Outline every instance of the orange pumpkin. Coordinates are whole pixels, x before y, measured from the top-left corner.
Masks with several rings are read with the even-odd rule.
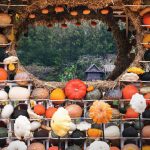
[[[7,80],[8,75],[5,69],[1,68],[0,69],[0,80],[2,81],[3,80]]]
[[[29,17],[31,19],[33,19],[37,16],[34,14],[30,14]]]
[[[146,25],[150,25],[150,13],[148,13],[144,15],[143,18],[143,24]],[[145,26],[148,28],[150,28],[150,26]]]
[[[49,10],[47,9],[43,9],[42,12],[42,14],[48,14],[49,12]]]
[[[88,9],[84,10],[83,9],[83,14],[86,15],[90,14],[92,12]]]
[[[39,104],[38,104],[34,106],[34,112],[38,115],[44,115],[45,113],[45,107],[43,105]]]
[[[150,105],[150,93],[148,93],[144,95],[144,98],[148,100],[146,100],[147,105]]]
[[[136,86],[132,85],[128,85],[124,87],[122,91],[123,98],[128,100],[129,102],[130,100],[134,94],[139,93],[139,92]]]
[[[53,114],[57,111],[57,108],[51,107],[49,107],[46,111],[45,115],[47,119],[48,118],[52,118]]]
[[[55,12],[59,13],[64,12],[64,8],[60,6],[56,7],[55,8]]]
[[[54,101],[53,103],[58,104],[62,104],[65,100],[65,94],[63,90],[59,88],[57,88],[51,92],[50,96],[50,100],[52,100],[53,101],[54,99]],[[57,101],[56,102],[55,100],[59,100]]]
[[[87,88],[87,92],[93,91],[94,90],[94,86],[88,86]]]
[[[58,150],[58,147],[57,146],[53,146],[48,149],[49,150]],[[60,150],[61,150],[61,149],[60,148]]]
[[[109,150],[121,150],[117,147],[113,146],[109,148],[111,149]]]
[[[73,16],[77,16],[78,14],[78,12],[76,11],[72,11],[69,13]]]
[[[102,136],[102,130],[93,128],[89,129],[88,129],[87,133],[89,137],[94,138],[94,139]]]
[[[104,15],[107,15],[109,13],[109,9],[103,9],[99,11],[101,12],[100,13]]]
[[[125,117],[126,118],[138,118],[139,114],[136,112],[135,111],[135,110],[130,107],[129,107],[126,112]]]

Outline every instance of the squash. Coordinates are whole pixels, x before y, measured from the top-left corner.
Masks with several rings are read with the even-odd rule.
[[[150,125],[147,125],[143,127],[142,132],[142,136],[145,138],[149,138],[150,136]]]
[[[24,100],[29,99],[30,95],[30,91],[26,88],[20,87],[12,87],[9,91],[9,98],[11,99],[18,100],[22,100],[23,99]]]
[[[34,112],[38,115],[44,115],[45,113],[45,107],[43,105],[39,104],[38,104],[34,106]]]
[[[0,81],[5,80],[7,80],[8,75],[5,69],[1,68],[0,69]]]
[[[49,107],[46,111],[45,115],[47,119],[48,118],[52,118],[53,114],[57,111],[57,108],[51,107]]]
[[[130,101],[130,100],[134,94],[139,93],[139,92],[136,86],[132,85],[126,85],[122,90],[122,92],[123,98],[129,101]]]
[[[124,129],[122,133],[122,136],[125,137],[138,137],[138,132],[135,128],[131,127],[128,127]]]
[[[94,139],[97,138],[101,137],[103,132],[101,131],[103,130],[91,128],[87,130],[87,133],[89,137]]]
[[[144,87],[140,88],[140,93],[145,94],[150,93],[150,87]]]
[[[102,92],[97,89],[95,89],[92,91],[87,92],[86,97],[85,99],[88,100],[100,100],[102,97]]]
[[[83,14],[86,15],[88,15],[92,12],[88,9],[84,9],[86,10],[83,10]]]
[[[65,94],[63,90],[59,88],[57,88],[51,92],[50,96],[50,100],[51,100],[54,102],[52,103],[58,104],[62,104],[65,100]],[[53,101],[54,100],[59,100],[57,101]]]
[[[42,129],[34,131],[34,137],[39,137],[37,138],[44,137],[49,137],[49,131],[44,129]]]
[[[122,92],[119,87],[116,87],[116,88],[108,90],[105,95],[106,95],[106,98],[111,99],[121,99],[122,97]]]
[[[37,121],[33,121],[32,123],[31,121],[31,131],[36,131],[39,127],[40,129],[41,123]]]
[[[109,14],[109,9],[105,8],[103,9],[101,9],[100,12],[102,15],[106,15]]]
[[[64,12],[64,8],[60,6],[56,7],[55,8],[55,12],[58,13]]]
[[[144,55],[144,60],[146,61],[150,61],[150,50],[147,50]]]
[[[47,99],[49,96],[49,91],[45,88],[36,88],[32,91],[31,98],[40,99]]]
[[[7,47],[4,45],[1,44],[8,44],[8,41],[5,35],[1,34],[0,35],[0,47]]]
[[[150,105],[150,93],[148,93],[144,95],[144,97],[146,100],[147,105]]]
[[[143,147],[142,145],[142,150],[150,150],[150,145],[144,145]]]
[[[27,150],[27,148],[26,144],[22,141],[17,140],[15,141],[11,141],[8,146],[6,150]]]
[[[140,76],[140,79],[143,81],[150,81],[150,72],[146,72]]]
[[[42,14],[48,14],[49,12],[49,10],[47,9],[42,9],[41,13],[42,11]]]
[[[79,146],[75,145],[71,145],[73,146],[69,146],[66,150],[82,150]]]
[[[90,118],[92,118],[94,123],[100,124],[103,123],[107,123],[111,120],[112,116],[112,109],[110,105],[109,104],[102,101],[97,101],[93,102],[93,103],[89,110],[89,114]]]
[[[87,150],[110,150],[110,149],[109,145],[105,142],[103,141],[99,141],[95,140],[95,141],[91,143]]]
[[[11,22],[11,18],[8,14],[4,13],[0,13],[0,27],[7,27]]]
[[[16,76],[15,74],[14,80],[24,80],[22,81],[17,81],[16,83],[22,86],[27,86],[29,82],[30,78],[28,73],[21,71],[17,71]],[[29,81],[26,81],[27,80]]]
[[[9,119],[14,110],[13,106],[10,104],[8,104],[4,106],[1,112],[1,118],[4,119]]]
[[[70,80],[66,85],[65,88],[65,92],[66,96],[70,99],[76,99],[74,100],[78,99],[76,100],[83,99],[85,97],[86,93],[86,88],[87,90],[85,83],[78,79],[72,79],[74,80]]]
[[[149,45],[150,41],[150,34],[144,34],[143,42],[144,44],[142,45],[146,48],[150,48],[150,43]]]
[[[131,67],[127,69],[127,72],[132,73],[138,74],[139,75],[144,73],[145,71],[143,69],[136,67]]]
[[[133,144],[125,144],[127,145],[123,146],[122,150],[139,150],[139,147],[137,145]]]
[[[78,14],[78,12],[76,11],[72,11],[69,13],[73,16],[77,16]]]
[[[143,24],[146,25],[150,25],[150,12],[143,15]],[[150,26],[145,26],[148,28],[150,28]]]
[[[83,109],[82,111],[82,109],[79,105],[75,104],[72,104],[65,107],[65,108],[68,112],[70,117],[73,118],[77,118],[82,116]]]
[[[139,114],[136,112],[135,111],[135,110],[130,107],[129,107],[126,112],[125,117],[126,118],[138,118]]]
[[[93,91],[94,90],[94,86],[90,85],[92,86],[88,86],[87,88],[87,92]]]
[[[126,81],[138,81],[139,80],[139,76],[137,74],[133,73],[127,73],[123,74],[123,76],[121,78],[121,80]]]
[[[0,90],[0,100],[7,100],[8,99],[8,95],[6,91],[5,93],[5,90],[1,89],[3,90]]]
[[[44,145],[40,143],[36,143],[38,142],[34,143],[33,143],[28,146],[27,150],[46,150]]]

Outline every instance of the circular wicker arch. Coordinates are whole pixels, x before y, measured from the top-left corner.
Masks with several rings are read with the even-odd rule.
[[[28,15],[33,12],[35,12],[40,9],[44,8],[50,5],[53,6],[64,5],[69,9],[73,8],[71,7],[76,7],[80,5],[83,5],[89,8],[94,10],[100,8],[106,7],[110,4],[115,3],[113,4],[122,8],[129,19],[132,23],[136,31],[136,42],[137,50],[136,55],[133,61],[130,65],[132,66],[136,66],[140,65],[139,62],[142,58],[144,54],[144,49],[142,45],[141,45],[143,37],[143,32],[141,26],[140,27],[141,23],[138,13],[132,12],[132,10],[128,7],[124,6],[123,0],[114,0],[116,1],[108,0],[96,0],[92,2],[90,0],[85,2],[84,0],[80,0],[76,1],[72,0],[56,0],[58,1],[52,0],[31,0],[31,5],[27,6],[29,7],[23,8],[18,10],[21,15],[22,15],[22,19],[21,22],[15,24],[16,36],[23,32],[24,28],[21,27],[23,27],[30,23],[33,23],[28,21]],[[62,82],[47,82],[40,80],[33,75],[29,73],[30,77],[33,81],[35,87],[45,87],[51,89],[53,89],[59,87],[63,88],[66,84]],[[86,82],[87,85],[92,85],[99,88],[112,88],[118,83],[121,76],[120,73],[118,77],[118,78],[113,81],[110,80],[104,81]],[[115,27],[117,26],[113,26],[112,21],[113,17],[109,18],[105,18],[101,16],[100,18],[94,15],[89,16],[87,17],[83,16],[79,16],[82,17],[79,19],[100,19],[105,22],[108,26],[112,26],[115,30],[112,30],[116,32],[118,28]],[[130,50],[126,50],[128,51],[122,53],[118,52],[117,63],[120,64],[128,58],[123,55],[129,56]],[[11,55],[17,56],[16,49],[16,42],[14,42],[11,47],[7,50],[10,56]],[[19,62],[18,67],[18,68],[27,72],[27,71]],[[116,67],[112,73],[112,77],[110,78],[113,78],[113,73],[118,72],[118,65],[116,65]],[[67,21],[73,20],[74,19],[69,17],[68,16]],[[120,46],[126,46],[126,44],[122,45],[124,44],[119,45],[121,43],[116,43]],[[116,36],[116,40],[120,38],[121,37]],[[115,34],[119,36],[119,33]]]

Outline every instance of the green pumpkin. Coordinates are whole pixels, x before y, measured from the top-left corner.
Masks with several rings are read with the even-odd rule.
[[[71,146],[70,146],[65,150],[82,150],[79,146],[75,145]]]
[[[7,128],[1,127],[0,128],[0,138],[4,137],[8,137],[8,133]]]
[[[86,96],[86,100],[100,100],[102,97],[102,92],[97,89],[94,90],[89,92],[87,92]]]

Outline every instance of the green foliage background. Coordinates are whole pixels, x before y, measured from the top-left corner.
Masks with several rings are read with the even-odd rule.
[[[115,43],[112,36],[112,33],[107,31],[108,27],[104,24],[100,22],[96,27],[92,27],[88,23],[84,23],[81,27],[77,27],[73,24],[69,24],[67,29],[61,29],[57,23],[54,28],[50,28],[43,26],[33,27],[29,27],[28,35],[26,38],[23,34],[18,43],[18,47],[17,52],[22,64],[25,66],[30,66],[34,65],[39,66],[44,66],[53,67],[53,70],[49,72],[50,73],[44,76],[41,76],[42,72],[39,71],[39,75],[36,74],[39,78],[50,81],[64,81],[73,78],[77,77],[81,79],[85,79],[84,73],[86,69],[91,65],[89,64],[96,63],[93,58],[104,57],[109,53],[113,54],[116,53],[116,48]],[[31,70],[32,73],[34,73],[34,66]],[[97,64],[99,68],[100,64]],[[92,60],[90,59],[92,56]]]

